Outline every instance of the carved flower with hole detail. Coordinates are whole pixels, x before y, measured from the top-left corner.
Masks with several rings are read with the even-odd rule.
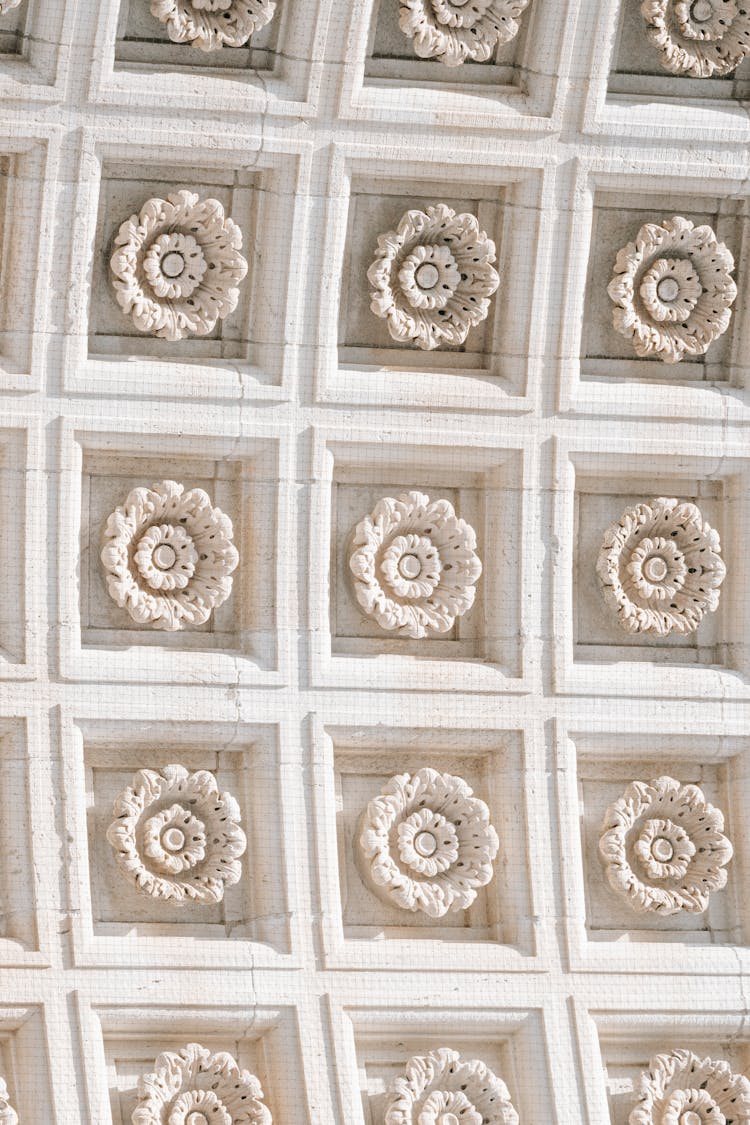
[[[246,43],[253,33],[270,22],[276,11],[276,0],[151,0],[151,14],[166,25],[170,40],[179,43],[188,43],[206,52],[228,47],[239,47]]]
[[[359,836],[355,849],[357,862],[364,879],[381,898],[406,910],[421,911],[434,918],[469,907],[475,899],[479,889],[490,882],[499,845],[496,833],[489,821],[489,811],[485,803],[474,796],[471,788],[459,777],[424,768],[413,773],[393,776],[379,795],[370,801],[361,819]]]
[[[648,223],[641,227],[634,242],[629,243],[618,252],[608,294],[614,303],[613,324],[618,332],[631,340],[636,354],[641,357],[655,355],[667,363],[676,363],[685,357],[702,355],[728,328],[737,289],[730,275],[734,268],[734,259],[728,247],[719,241],[709,225],[694,226],[692,222],[678,215],[660,224]]]
[[[722,813],[707,802],[700,788],[694,785],[682,785],[673,778],[665,776],[649,782],[633,782],[605,813],[599,845],[608,880],[615,891],[627,899],[635,911],[670,915],[685,911],[695,913],[707,909],[710,893],[725,886],[727,879],[725,867],[733,855],[732,845],[725,835]]]
[[[240,229],[224,212],[222,204],[215,199],[200,199],[197,194],[182,189],[164,199],[154,198],[147,201],[138,213],[122,224],[114,242],[115,248],[110,261],[114,291],[123,312],[130,317],[139,331],[172,341],[191,335],[204,336],[236,308],[239,297],[239,285],[247,273],[247,262],[241,253],[242,237]]]
[[[668,1053],[658,1054],[650,1060],[648,1071],[641,1074],[637,1092],[638,1103],[629,1115],[629,1125],[747,1125],[750,1121],[750,1082],[742,1075],[734,1074],[726,1061],[699,1057],[691,1051],[678,1049]]]
[[[215,776],[204,769],[191,774],[182,765],[170,765],[159,771],[141,770],[134,776],[133,784],[117,796],[113,811],[115,819],[109,827],[107,836],[123,872],[139,891],[157,898],[179,901],[188,899],[204,903],[220,902],[226,886],[237,883],[241,874],[240,858],[246,849],[246,837],[240,826],[240,809],[234,797],[228,792],[219,793]]]
[[[662,65],[674,74],[700,78],[726,75],[732,72],[750,52],[750,7],[742,0],[643,0],[641,9],[650,39],[660,51]]]
[[[9,1096],[6,1084],[4,1079],[0,1078],[0,1125],[18,1125],[18,1118],[15,1111],[9,1102]]]
[[[354,532],[349,563],[357,599],[363,610],[383,628],[411,638],[422,638],[431,633],[444,633],[473,605],[476,583],[482,572],[481,562],[475,552],[476,536],[469,524],[456,517],[453,507],[448,500],[432,501],[420,492],[409,492],[396,499],[389,497],[380,500],[371,514],[360,521]]]
[[[422,58],[435,58],[448,66],[455,67],[467,61],[484,62],[491,58],[498,45],[510,41],[517,35],[519,28],[518,19],[531,0],[400,0],[400,27],[413,41],[415,53]]]
[[[720,555],[720,536],[703,518],[697,506],[692,503],[661,497],[626,510],[618,522],[605,532],[596,567],[606,603],[617,613],[621,626],[630,633],[653,632],[663,637],[673,631],[687,633],[697,629],[706,613],[718,609],[719,589],[727,571]]]
[[[518,1125],[519,1120],[506,1085],[479,1059],[466,1060],[450,1048],[439,1048],[426,1055],[409,1058],[403,1074],[394,1080],[386,1096],[385,1125]]]
[[[212,1052],[198,1044],[189,1043],[177,1053],[164,1052],[155,1059],[155,1072],[141,1076],[138,1082],[138,1100],[132,1114],[132,1125],[272,1125],[271,1114],[263,1099],[263,1092],[258,1078],[240,1067],[234,1058],[226,1052]]]
[[[151,488],[139,487],[130,492],[125,502],[110,515],[104,531],[101,558],[106,574],[108,590],[115,602],[140,624],[171,631],[207,622],[213,610],[225,602],[232,590],[232,574],[240,558],[232,542],[232,522],[220,509],[213,506],[206,492],[198,488],[187,490],[179,483],[168,480],[154,484]]]
[[[374,289],[371,293],[371,310],[387,321],[390,334],[396,341],[413,343],[429,351],[443,344],[456,346],[464,343],[471,328],[485,319],[489,309],[489,298],[499,286],[499,276],[491,264],[495,259],[495,244],[478,226],[477,219],[469,213],[458,214],[445,204],[438,204],[423,211],[411,210],[403,216],[396,230],[379,235],[376,257],[366,274]]]

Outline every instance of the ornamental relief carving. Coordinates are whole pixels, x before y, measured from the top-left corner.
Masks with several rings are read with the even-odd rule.
[[[151,0],[151,13],[166,26],[170,39],[177,43],[188,43],[206,52],[219,50],[225,47],[239,47],[246,43],[253,33],[269,23],[275,13],[277,0]]]
[[[734,268],[734,256],[708,225],[696,226],[685,218],[675,216],[660,223],[645,223],[634,240],[621,249],[617,255],[608,293],[614,304],[613,323],[616,330],[631,341],[636,354],[643,358],[653,355],[670,364],[681,361],[684,357],[701,355],[728,329],[737,289],[730,275]]]
[[[0,16],[4,15],[20,6],[23,0],[0,0]]]
[[[6,1083],[4,1079],[0,1077],[0,1125],[18,1125],[18,1117],[14,1109],[10,1104],[8,1091]]]
[[[641,1074],[638,1092],[638,1104],[629,1115],[629,1125],[705,1125],[714,1122],[718,1125],[746,1125],[750,1120],[750,1082],[744,1076],[733,1073],[727,1061],[699,1057],[691,1051],[678,1049],[668,1053],[658,1054],[650,1060],[648,1071]]]
[[[272,1116],[265,1102],[262,1087],[256,1076],[241,1068],[233,1057],[224,1051],[214,1053],[198,1044],[189,1043],[177,1053],[165,1052],[156,1057],[154,1072],[141,1076],[138,1082],[138,1100],[132,1115],[132,1125],[272,1125]]]
[[[468,213],[458,214],[446,204],[441,203],[423,210],[411,210],[405,213],[395,230],[379,235],[376,256],[367,273],[371,286],[371,310],[386,321],[391,338],[403,343],[411,343],[424,350],[431,350],[444,345],[457,346],[464,343],[471,328],[483,321],[488,315],[489,299],[498,287],[499,277],[492,264],[495,260],[495,244],[479,227],[476,217]]]
[[[750,52],[750,8],[740,0],[643,0],[641,11],[651,40],[660,51],[661,62],[664,68],[675,74],[698,78],[719,77],[731,73]]]
[[[203,199],[188,190],[180,190],[163,199],[153,198],[120,226],[110,264],[114,292],[121,309],[141,332],[172,341],[191,336],[205,336],[236,308],[239,298],[239,285],[246,275],[248,263],[241,253],[242,235],[239,227],[224,212],[222,204],[216,199]]]
[[[372,513],[357,523],[350,546],[349,563],[356,598],[363,611],[384,629],[414,639],[449,632],[457,619],[471,608],[482,566],[476,552],[476,534],[468,523],[457,517],[451,503],[444,499],[433,501],[424,494],[414,491],[395,498],[386,497],[379,501]]]
[[[706,613],[718,609],[720,589],[727,570],[721,557],[719,534],[704,519],[695,503],[661,497],[626,510],[618,521],[605,532],[596,567],[605,601],[617,617],[622,628],[631,633],[653,633],[665,637],[673,630],[684,635],[697,629]]]
[[[447,1048],[440,1048],[426,1055],[409,1058],[403,1075],[394,1080],[386,1096],[385,1125],[518,1125],[519,1117],[512,1104],[507,1086],[482,1061],[462,1059],[458,1052]]]
[[[232,590],[232,574],[240,560],[233,542],[232,521],[219,508],[213,506],[207,493],[199,488],[187,490],[178,482],[165,480],[148,487],[136,487],[108,518],[104,531],[101,558],[110,595],[120,608],[125,608],[136,623],[162,630],[173,631],[205,623],[213,611],[227,600]]]
[[[246,837],[240,825],[241,814],[238,803],[229,792],[219,792],[216,777],[204,769],[190,774],[184,766],[173,764],[158,771],[145,769],[136,773],[131,784],[116,797],[113,809],[114,819],[106,834],[122,873],[141,893],[165,900],[179,902],[216,903],[222,901],[226,886],[236,884],[241,876],[240,858],[246,850]]]
[[[603,818],[599,849],[609,883],[638,912],[652,912],[666,916],[683,912],[700,913],[708,907],[710,893],[725,887],[727,880],[726,865],[734,855],[731,843],[724,833],[724,820],[722,812],[707,802],[700,788],[693,784],[683,785],[672,777],[664,776],[648,782],[634,781],[607,810]]]
[[[519,31],[519,18],[531,0],[400,0],[400,27],[413,41],[415,54],[424,59],[434,58],[448,66],[455,67],[467,61],[484,62],[490,59],[498,46],[513,39]]]
[[[379,795],[370,801],[360,820],[355,846],[355,860],[365,882],[382,900],[411,912],[421,911],[434,919],[467,908],[474,902],[479,889],[491,881],[499,843],[487,806],[460,777],[423,768],[411,775],[406,773],[391,777]]]

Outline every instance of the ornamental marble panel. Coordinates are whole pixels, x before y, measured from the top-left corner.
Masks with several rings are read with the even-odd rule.
[[[680,634],[674,629],[665,636],[650,633],[628,633],[622,626],[616,612],[604,599],[596,566],[604,535],[608,528],[617,522],[625,511],[654,497],[641,491],[646,478],[640,480],[595,477],[580,473],[576,496],[575,558],[574,597],[577,609],[576,630],[576,660],[592,660],[606,656],[610,658],[713,664],[721,662],[722,618],[722,598],[726,591],[721,588],[718,610],[705,615],[697,630]],[[654,495],[693,499],[698,506],[704,519],[723,536],[725,527],[722,482],[678,481],[661,480]],[[657,481],[651,477],[651,489],[657,485]]]
[[[449,750],[437,732],[409,732],[408,742],[398,742],[407,732],[390,731],[387,743],[374,741],[373,732],[365,743],[351,732],[334,733],[334,762],[339,874],[343,930],[346,940],[414,939],[433,941],[497,942],[529,950],[531,940],[527,853],[517,825],[525,816],[519,737],[510,732],[489,747],[476,744]],[[361,819],[369,801],[378,796],[392,776],[428,768],[462,778],[471,788],[474,796],[489,806],[490,822],[497,832],[500,848],[493,862],[493,878],[487,886],[479,888],[472,906],[433,919],[421,911],[412,912],[383,901],[365,884],[355,859],[355,850],[362,827]]]
[[[750,91],[750,59],[746,58],[733,73],[702,78],[673,74],[661,64],[661,51],[649,38],[646,22],[641,12],[640,0],[620,0],[609,85],[609,93],[619,95],[635,96],[640,99],[675,98],[682,100],[697,99],[714,102],[725,99],[746,100]]]
[[[150,10],[150,0],[122,0],[119,12],[115,53],[115,69],[128,69],[134,65],[144,71],[154,68],[161,74],[176,69],[213,69],[221,72],[229,70],[251,70],[261,73],[270,73],[274,69],[280,34],[280,24],[289,5],[282,2],[277,5],[275,15],[264,27],[260,28],[241,46],[205,51],[195,48],[189,43],[176,43],[170,39],[167,28]]]
[[[430,181],[414,178],[382,179],[374,168],[371,173],[352,176],[347,214],[346,240],[341,249],[343,257],[339,315],[338,360],[349,382],[355,381],[348,394],[366,379],[393,381],[395,373],[408,372],[415,389],[433,379],[435,372],[470,378],[481,393],[485,383],[496,384],[511,394],[523,393],[529,360],[523,358],[528,348],[533,309],[516,305],[511,295],[532,277],[538,215],[529,204],[538,188],[532,176],[501,172],[495,184]],[[494,266],[500,276],[500,286],[490,298],[487,318],[471,329],[462,345],[443,345],[429,352],[391,338],[387,323],[370,309],[373,286],[366,274],[375,257],[379,236],[397,228],[402,216],[410,210],[422,210],[443,202],[458,214],[469,213],[477,218],[480,229],[494,242],[496,254]],[[378,186],[373,191],[373,175]]]
[[[621,187],[616,191],[599,190],[595,192],[586,282],[581,351],[581,374],[586,379],[634,379],[662,383],[693,381],[737,383],[744,374],[747,324],[743,295],[746,283],[747,268],[743,252],[748,236],[748,208],[745,200],[639,190],[627,191]],[[682,216],[697,225],[707,224],[732,253],[736,267],[731,275],[740,291],[732,306],[729,328],[701,355],[685,355],[678,363],[666,363],[655,352],[641,359],[636,353],[632,341],[616,330],[613,324],[614,304],[606,290],[615,272],[615,263],[619,250],[635,240],[641,227],[647,223],[660,224],[674,216]]]
[[[520,25],[517,35],[508,42],[497,45],[494,53],[486,62],[467,61],[456,67],[450,67],[435,59],[421,59],[415,54],[413,40],[399,27],[399,4],[388,0],[374,0],[365,67],[365,80],[379,80],[423,82],[460,85],[520,86],[522,81],[522,67],[534,4],[517,19]]]
[[[670,1020],[665,1014],[598,1013],[594,1011],[591,1018],[598,1032],[610,1125],[629,1125],[629,1115],[636,1103],[640,1075],[649,1069],[649,1062],[657,1054],[670,1052],[676,1048],[692,1051],[701,1059],[707,1058],[726,1061],[734,1073],[745,1074],[750,1067],[750,1045],[744,1032],[737,1034],[733,1025],[729,1021],[714,1013],[701,1014],[698,1020],[688,1020],[681,1013]]]
[[[365,446],[354,452],[341,447],[334,465],[331,501],[331,590],[330,623],[333,655],[350,657],[388,654],[420,659],[484,660],[499,664],[507,675],[517,674],[520,654],[517,627],[519,608],[517,590],[518,573],[510,556],[517,547],[517,536],[506,529],[520,526],[522,493],[518,490],[518,463],[512,454],[498,455],[486,472],[471,472],[457,468],[460,461],[433,457],[425,450],[428,464],[399,466],[396,450],[386,465],[369,465]],[[416,640],[391,635],[363,613],[355,598],[349,565],[350,539],[355,528],[381,498],[417,489],[434,500],[444,498],[453,503],[457,516],[467,521],[477,534],[477,553],[483,565],[483,574],[477,582],[474,605],[457,619],[451,631],[444,635],[432,635]]]
[[[156,1057],[163,1052],[178,1052],[189,1042],[197,1043],[213,1052],[224,1051],[230,1053],[242,1069],[248,1070],[260,1080],[266,1103],[275,1121],[298,1120],[304,1125],[314,1125],[305,1108],[307,1102],[300,1065],[300,1044],[293,1009],[258,1005],[253,1011],[229,1006],[219,1009],[180,1006],[153,1010],[146,1006],[136,1010],[101,1005],[96,1007],[91,1029],[92,1034],[98,1021],[103,1044],[103,1075],[106,1079],[108,1108],[100,1088],[94,1090],[92,1120],[113,1125],[130,1125],[132,1111],[137,1101],[137,1083],[141,1075],[152,1073]]]
[[[50,1055],[50,1030],[47,1021],[51,1013],[38,1004],[23,1005],[3,1003],[0,1007],[0,1076],[4,1078],[8,1089],[10,1103],[16,1111],[21,1122],[40,1120],[54,1121],[55,1117],[52,1083],[52,1061]]]
[[[638,748],[626,746],[621,738],[619,745],[624,761],[579,758],[579,798],[581,813],[581,853],[584,861],[587,904],[588,938],[594,941],[669,941],[679,943],[724,943],[742,940],[738,924],[738,900],[741,896],[741,861],[736,867],[734,856],[727,866],[728,879],[726,887],[711,892],[707,910],[701,913],[682,912],[666,916],[649,911],[636,912],[628,900],[619,895],[608,882],[598,846],[607,809],[622,796],[633,781],[648,782],[666,775],[685,785],[697,785],[708,802],[724,814],[725,833],[731,841],[733,826],[728,820],[730,787],[725,769],[712,765],[702,765],[689,759],[677,759],[667,750],[644,760],[638,757]]]
[[[203,168],[141,166],[105,161],[102,172],[96,239],[97,250],[93,263],[89,328],[89,357],[109,355],[118,359],[125,355],[145,356],[181,362],[211,359],[248,359],[252,329],[250,324],[253,289],[261,283],[253,273],[253,245],[258,234],[261,176]],[[151,198],[165,198],[182,189],[197,193],[201,199],[216,198],[242,232],[242,248],[249,265],[248,275],[239,284],[239,301],[235,310],[222,320],[205,336],[192,336],[173,342],[140,331],[123,311],[115,298],[110,263],[115,238],[121,226]]]
[[[182,944],[199,939],[264,942],[284,951],[289,942],[284,855],[281,846],[281,798],[279,777],[274,768],[276,746],[267,731],[245,746],[239,739],[230,750],[221,750],[216,734],[204,733],[204,745],[194,727],[179,729],[125,724],[119,738],[101,741],[101,729],[84,724],[84,743],[89,865],[94,936],[136,940],[146,936],[170,938]],[[247,847],[240,860],[242,870],[239,882],[226,886],[221,903],[170,902],[141,893],[125,878],[105,834],[113,820],[112,803],[140,769],[158,770],[177,762],[191,771],[208,770],[216,777],[220,793],[226,790],[239,802],[241,827],[247,839]],[[268,880],[263,872],[269,863],[277,876]]]
[[[346,1011],[345,1016],[351,1023],[355,1046],[362,1110],[359,1118],[355,1104],[351,1125],[384,1125],[388,1089],[395,1078],[402,1074],[409,1059],[445,1047],[457,1050],[463,1059],[479,1059],[503,1080],[521,1120],[543,1120],[549,1116],[552,1098],[543,1052],[538,1051],[543,1035],[541,1013],[506,1009],[491,1017],[484,1011],[465,1010],[461,1017],[447,1009],[440,1010],[440,1032],[423,1014],[408,1013],[394,1006],[387,1014],[382,1010],[358,1011],[355,1007]]]
[[[93,450],[84,452],[82,473],[81,566],[81,632],[83,645],[116,648],[137,645],[199,650],[239,650],[261,663],[270,664],[274,659],[272,576],[266,573],[263,586],[256,579],[265,536],[272,532],[275,485],[266,478],[269,450],[260,445],[256,458],[214,459],[164,454],[150,456]],[[215,607],[205,624],[189,624],[174,633],[139,624],[110,597],[101,558],[102,533],[108,518],[118,505],[124,504],[131,489],[163,479],[164,474],[189,488],[204,488],[212,502],[232,520],[234,542],[241,560],[232,574],[232,593],[222,605]]]

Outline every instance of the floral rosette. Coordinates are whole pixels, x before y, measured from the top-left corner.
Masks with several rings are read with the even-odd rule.
[[[165,900],[216,903],[222,900],[226,886],[238,883],[241,875],[240,858],[246,850],[246,837],[240,825],[240,806],[229,792],[219,792],[216,777],[206,769],[191,773],[181,765],[172,764],[158,771],[145,769],[137,772],[132,783],[117,796],[113,810],[114,819],[106,833],[121,870],[139,892]]]
[[[507,1086],[488,1066],[478,1059],[464,1060],[457,1051],[440,1047],[424,1056],[414,1056],[407,1062],[404,1073],[396,1078],[387,1093],[384,1125],[518,1125],[519,1117],[512,1103]]]
[[[470,907],[480,889],[491,881],[499,843],[485,803],[476,797],[464,779],[423,767],[412,775],[406,773],[392,777],[379,795],[370,801],[361,819],[355,849],[358,866],[367,884],[385,901],[412,912],[421,911],[433,918]]]
[[[731,275],[735,261],[731,252],[708,225],[696,226],[684,217],[674,216],[661,224],[645,223],[635,238],[618,252],[608,293],[614,304],[613,325],[618,332],[630,340],[637,355],[643,358],[654,356],[669,364],[677,363],[685,357],[705,354],[711,344],[726,332],[731,318],[731,307],[738,293]]]
[[[227,47],[240,47],[258,30],[270,22],[276,10],[276,0],[151,0],[151,14],[166,25],[170,39],[177,43],[188,43],[206,52],[217,50]]]
[[[195,1043],[189,1043],[177,1053],[165,1052],[156,1057],[154,1072],[141,1076],[138,1082],[138,1099],[132,1114],[132,1125],[272,1125],[272,1116],[263,1099],[263,1090],[257,1077],[240,1067],[234,1058],[226,1052],[213,1052]]]
[[[371,286],[371,310],[386,321],[391,337],[399,342],[416,344],[421,349],[429,350],[444,345],[458,346],[464,343],[471,328],[487,318],[490,297],[498,287],[499,277],[492,264],[495,260],[495,244],[479,227],[476,217],[467,213],[458,214],[442,202],[423,211],[412,210],[405,213],[395,230],[379,235],[376,256],[367,273]]]
[[[634,781],[607,810],[603,820],[599,849],[609,883],[637,912],[652,912],[667,916],[683,912],[702,913],[708,906],[710,893],[724,887],[727,881],[726,865],[734,854],[731,843],[724,833],[724,820],[721,811],[707,802],[701,789],[694,784],[682,785],[672,777],[664,776],[649,782]]]
[[[638,1103],[629,1115],[629,1125],[747,1125],[750,1121],[750,1082],[744,1076],[733,1073],[729,1064],[722,1060],[702,1059],[691,1051],[679,1049],[667,1053],[658,1054],[651,1059],[648,1071],[641,1074],[637,1092]]]
[[[699,78],[720,77],[731,73],[750,52],[750,9],[737,0],[643,0],[641,11],[647,27],[648,36],[660,52],[662,65],[673,74]]]
[[[706,614],[718,609],[720,588],[727,571],[721,556],[719,534],[704,520],[698,507],[692,503],[661,497],[626,510],[618,522],[606,531],[597,561],[597,572],[606,603],[617,615],[620,625],[629,633],[653,633],[664,637],[674,630],[683,634],[696,630]]]
[[[484,62],[490,59],[499,45],[511,41],[517,34],[520,26],[518,20],[531,0],[400,0],[400,28],[412,39],[416,56],[427,59],[434,58],[451,68],[469,61]]]
[[[420,492],[409,492],[397,498],[382,498],[372,512],[357,524],[350,546],[349,565],[357,600],[362,609],[384,629],[405,637],[422,638],[431,633],[445,633],[451,629],[456,619],[471,608],[482,567],[476,552],[476,536],[470,525],[457,517],[451,503],[444,499],[433,501]]]
[[[164,199],[153,198],[119,227],[110,261],[113,288],[119,305],[140,332],[175,341],[190,335],[205,336],[236,308],[239,298],[239,284],[247,274],[247,262],[241,253],[242,234],[236,223],[225,215],[223,205],[216,199],[203,199],[188,190],[180,190]]]

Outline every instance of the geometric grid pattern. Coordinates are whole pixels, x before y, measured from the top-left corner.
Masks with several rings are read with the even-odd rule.
[[[667,75],[638,38],[635,2],[533,0],[517,40],[488,64],[455,71],[415,59],[399,38],[386,2],[287,4],[253,46],[217,63],[158,38],[140,1],[45,5],[31,0],[0,20],[2,271],[0,486],[3,508],[0,733],[3,853],[0,880],[0,1066],[21,1119],[126,1125],[137,1079],[160,1053],[193,1040],[228,1051],[260,1077],[276,1121],[382,1125],[383,1091],[410,1055],[449,1045],[501,1073],[523,1121],[625,1125],[634,1079],[653,1051],[685,1046],[750,1071],[747,995],[748,740],[748,399],[748,202],[750,159],[746,62],[730,79],[695,81]],[[428,766],[466,775],[489,804],[502,843],[497,878],[464,926],[408,926],[368,915],[351,866],[352,807],[391,773]],[[233,517],[242,560],[230,611],[206,633],[142,636],[107,618],[96,582],[96,536],[108,498],[163,477],[206,482]],[[114,315],[105,272],[112,237],[134,196],[204,186],[233,206],[250,264],[246,301],[224,336],[175,344],[132,337]],[[486,575],[465,629],[428,649],[356,631],[341,563],[345,530],[386,485],[453,496],[477,528]],[[211,770],[239,799],[248,836],[242,883],[220,912],[150,912],[111,890],[116,875],[103,838],[113,795],[137,769],[174,762]],[[724,810],[736,854],[718,912],[682,928],[617,914],[596,866],[594,825],[628,781],[663,773],[699,783]],[[467,202],[497,243],[501,288],[472,349],[424,354],[398,347],[361,311],[368,294],[360,265],[409,201]],[[698,362],[667,367],[623,353],[601,293],[619,228],[679,213],[712,223],[734,252],[739,293],[728,337]],[[636,497],[694,497],[721,536],[728,573],[718,614],[687,643],[633,644],[608,627],[593,579],[596,536]]]

